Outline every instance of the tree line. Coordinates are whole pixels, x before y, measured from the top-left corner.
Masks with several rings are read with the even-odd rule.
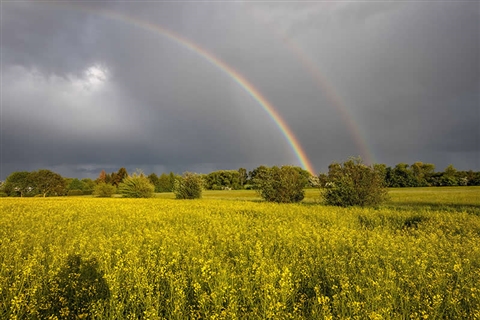
[[[103,169],[95,180],[88,178],[81,179],[75,178],[65,178],[57,173],[44,169],[32,172],[22,171],[11,173],[4,182],[0,182],[0,196],[40,196],[91,195],[100,183],[118,188],[129,175],[126,169],[122,166],[117,172],[107,173]],[[456,170],[453,165],[449,165],[444,171],[436,172],[434,165],[429,163],[416,162],[411,165],[404,163],[400,163],[393,167],[382,164],[376,164],[372,166],[378,174],[386,187],[415,187],[438,186],[480,186],[480,172]],[[250,171],[244,168],[236,170],[220,170],[205,174],[197,175],[201,180],[203,190],[228,190],[257,189],[261,186],[265,187],[264,182],[266,177],[272,174],[271,169],[276,167],[269,167],[262,165]],[[303,188],[314,187],[324,187],[329,182],[328,174],[340,164],[332,163],[329,167],[329,173],[323,173],[315,176],[300,167],[288,166],[290,171],[298,173]],[[171,172],[159,175],[152,173],[145,177],[153,186],[156,193],[174,191],[176,181],[182,179],[180,175]]]

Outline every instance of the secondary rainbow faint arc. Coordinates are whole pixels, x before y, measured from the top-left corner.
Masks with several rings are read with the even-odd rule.
[[[374,160],[374,156],[367,144],[366,140],[359,127],[354,120],[354,118],[340,95],[336,92],[332,86],[323,75],[318,66],[293,39],[284,32],[264,19],[260,18],[258,14],[250,7],[248,2],[244,2],[244,7],[249,14],[257,21],[258,21],[270,31],[283,41],[288,48],[296,55],[300,62],[311,75],[318,86],[330,101],[337,109],[351,134],[358,148],[364,155],[367,163],[373,164]]]
[[[273,120],[276,124],[291,147],[303,167],[312,174],[316,175],[315,170],[298,140],[285,121],[276,110],[274,106],[243,76],[231,67],[205,49],[176,33],[160,26],[146,21],[140,20],[112,11],[93,9],[77,5],[70,5],[93,14],[107,17],[119,21],[126,22],[141,28],[160,34],[195,53],[199,55],[225,73],[244,89],[250,96],[256,100]]]

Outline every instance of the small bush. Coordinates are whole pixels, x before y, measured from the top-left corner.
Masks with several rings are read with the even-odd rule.
[[[8,195],[4,192],[0,192],[0,197],[7,197]]]
[[[98,197],[112,197],[116,190],[117,189],[113,186],[104,182],[100,182],[100,183],[96,185],[92,194]]]
[[[176,199],[196,199],[201,198],[202,194],[202,190],[203,182],[202,178],[198,175],[194,173],[186,172],[180,177],[175,180],[174,185],[173,191],[175,195]]]
[[[123,195],[123,197],[130,198],[148,198],[153,197],[154,193],[155,187],[145,175],[141,172],[137,172],[132,175],[127,176],[123,181],[123,182],[119,184],[119,193]]]
[[[322,196],[326,204],[345,207],[352,206],[375,206],[380,204],[387,200],[388,196],[384,180],[381,173],[375,167],[364,165],[360,158],[353,158],[342,164],[334,163],[329,166],[329,171],[326,184]]]
[[[72,190],[69,190],[67,194],[67,196],[78,196],[83,195],[83,191],[81,190],[76,189]]]
[[[254,180],[257,192],[259,193],[261,197],[267,201],[281,203],[293,203],[302,201],[305,195],[304,188],[308,181],[295,167],[289,166],[283,166],[279,168],[275,166],[270,168],[260,175]]]

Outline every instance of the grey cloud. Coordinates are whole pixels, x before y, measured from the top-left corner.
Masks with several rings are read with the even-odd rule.
[[[124,165],[130,172],[138,167],[147,171],[204,171],[289,163],[300,164],[279,129],[263,108],[227,74],[201,56],[160,34],[110,16],[116,12],[139,22],[161,26],[177,33],[216,56],[245,77],[276,109],[290,127],[318,170],[326,170],[329,163],[366,152],[358,142],[364,137],[376,161],[393,165],[399,162],[432,161],[441,169],[452,161],[458,168],[479,169],[479,24],[478,5],[473,3],[321,3],[317,4],[253,3],[114,3],[102,2],[61,6],[22,2],[2,4],[2,144],[2,179],[12,170],[50,167],[72,176],[95,175],[103,168],[113,171]],[[90,84],[86,71],[96,65],[108,72],[103,84]],[[312,75],[315,67],[334,90],[318,84]],[[306,64],[298,50],[310,58],[315,65]],[[285,35],[299,47],[293,48],[284,40]],[[359,127],[352,128],[347,116]],[[360,130],[362,137],[354,136],[356,129]],[[341,100],[331,100],[332,94]]]

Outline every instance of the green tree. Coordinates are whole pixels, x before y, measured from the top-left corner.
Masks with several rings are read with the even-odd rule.
[[[174,183],[173,191],[175,195],[176,199],[196,199],[201,198],[202,194],[203,185],[203,181],[199,174],[194,173],[186,172],[182,176],[177,178]]]
[[[310,172],[302,168],[297,166],[293,166],[294,169],[298,171],[300,175],[304,177],[305,185],[304,187],[308,187],[309,185],[308,181],[312,175]]]
[[[373,164],[373,166],[374,170],[378,172],[381,177],[381,179],[385,182],[386,182],[387,170],[387,166],[384,164]]]
[[[457,186],[459,181],[457,177],[457,171],[451,163],[444,171],[442,176],[440,184],[443,186]]]
[[[240,175],[238,171],[234,170],[218,170],[220,171],[215,171],[205,175],[205,181],[204,181],[206,189],[212,190],[212,189],[216,190],[233,189],[241,189],[240,182]]]
[[[93,194],[94,189],[96,185],[95,181],[89,178],[85,178],[81,180],[83,184],[84,188],[83,189],[83,194]]]
[[[20,172],[14,172],[9,175],[6,179],[4,188],[5,192],[9,195],[19,194],[22,197],[33,188],[33,185],[31,173],[26,171],[22,171]]]
[[[323,173],[320,173],[318,176],[319,187],[322,188],[326,186],[324,185],[328,182],[328,178],[327,174]]]
[[[269,168],[263,165],[260,165],[260,166],[256,168],[249,172],[249,177],[250,183],[252,183],[255,189],[257,187],[255,182],[258,181],[267,175]]]
[[[342,207],[353,206],[373,206],[381,204],[387,199],[388,193],[382,174],[378,167],[364,165],[360,158],[352,158],[342,164],[334,163],[329,166],[328,181],[322,193],[322,197],[327,205],[344,206]]]
[[[110,174],[106,174],[105,177],[105,183],[109,184],[114,185],[114,180],[116,175],[117,174],[113,172]]]
[[[154,173],[150,173],[152,174],[148,175],[148,180],[149,178],[150,183],[154,185],[155,189],[154,191],[156,192],[160,192],[156,190],[159,188],[157,187],[158,183],[158,179],[159,179],[157,175]]]
[[[467,185],[472,186],[479,186],[480,184],[480,172],[474,172],[471,170],[469,170],[467,174],[467,180],[468,178]]]
[[[455,176],[457,172],[456,168],[451,164],[445,168],[444,173],[445,176],[454,177],[455,177]]]
[[[70,190],[82,190],[83,192],[84,187],[84,183],[80,180],[77,178],[73,178],[68,185],[67,189]]]
[[[158,192],[172,192],[173,188],[173,184],[175,179],[175,176],[171,177],[172,172],[169,176],[165,173],[162,173],[158,178],[157,183],[155,186],[155,191]]]
[[[430,185],[429,184],[429,180],[434,171],[434,166],[435,165],[426,163],[420,162],[416,162],[410,166],[411,170],[413,174],[413,176],[416,182],[416,186],[422,187]]]
[[[261,174],[256,174],[254,180],[258,192],[263,199],[271,202],[286,203],[299,202],[304,199],[305,194],[304,189],[305,185],[308,183],[308,179],[296,167],[290,166],[283,166],[280,168],[275,166],[271,168],[262,168]]]
[[[171,172],[169,173],[170,187],[170,191],[168,192],[172,192],[174,187],[175,181],[181,176],[174,174],[176,173]]]
[[[413,187],[417,186],[417,180],[416,180],[412,170],[410,169],[408,164],[404,163],[398,163],[393,170],[389,168],[386,169],[386,179],[388,186],[393,187]]]
[[[37,191],[45,197],[50,194],[62,195],[66,193],[66,184],[64,178],[60,175],[56,173],[46,169],[42,169],[31,173],[32,181],[34,184]]]
[[[240,168],[238,169],[239,177],[239,183],[242,188],[245,184],[248,178],[247,170],[244,168]]]
[[[100,182],[94,187],[93,194],[94,196],[99,197],[112,197],[116,190],[115,186],[108,184],[104,182]]]
[[[136,171],[133,175],[129,175],[118,187],[119,193],[123,195],[123,197],[132,198],[148,198],[153,197],[154,193],[155,187],[145,175],[140,171]]]

